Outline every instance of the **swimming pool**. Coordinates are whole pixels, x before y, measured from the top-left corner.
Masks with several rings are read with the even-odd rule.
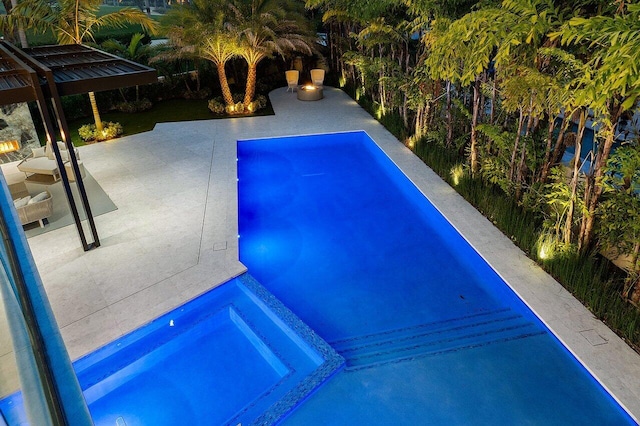
[[[249,275],[244,274],[204,294],[130,333],[74,362],[74,366],[95,426],[229,425],[272,424],[281,418],[344,365],[342,358]],[[0,419],[5,418],[9,426],[28,425],[20,392],[0,400]]]
[[[537,318],[363,131],[350,133],[245,141],[238,141],[240,260],[249,268],[249,272],[343,356],[348,365],[287,418],[290,424],[343,424],[356,420],[362,424],[634,424],[633,420],[553,336]]]

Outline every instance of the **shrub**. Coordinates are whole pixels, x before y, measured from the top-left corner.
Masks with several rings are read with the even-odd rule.
[[[153,105],[152,102],[145,98],[138,101],[126,102],[122,102],[114,106],[117,111],[128,113],[134,113],[144,111],[151,109]]]
[[[85,141],[103,141],[115,138],[123,134],[123,128],[119,123],[107,122],[103,122],[103,132],[97,133],[95,124],[89,124],[81,126],[78,131],[80,137]]]
[[[217,115],[221,115],[225,113],[225,104],[221,97],[217,97],[208,101],[208,107],[210,111]]]
[[[79,118],[85,117],[90,113],[91,109],[87,95],[71,95],[61,97],[61,101],[63,110],[68,121],[69,120],[75,120]]]
[[[253,102],[251,104],[251,111],[255,112],[266,107],[267,105],[267,100],[266,96],[262,95],[257,95]]]
[[[254,101],[250,105],[246,111],[243,102],[243,94],[233,94],[234,104],[227,107],[222,97],[217,97],[209,100],[208,107],[215,115],[222,115],[226,113],[230,115],[244,114],[245,112],[250,113],[255,112],[266,107],[268,103],[266,96],[262,95],[257,95]]]

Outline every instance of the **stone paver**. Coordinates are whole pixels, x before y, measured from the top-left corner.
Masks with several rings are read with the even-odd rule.
[[[83,163],[117,206],[117,210],[97,217],[96,222],[102,243],[100,248],[86,253],[82,251],[73,225],[28,240],[71,357],[76,358],[138,327],[165,312],[245,271],[238,259],[236,164],[236,140],[243,139],[360,130],[365,130],[417,186],[540,317],[566,346],[636,418],[640,418],[640,357],[516,247],[376,121],[340,90],[324,87],[325,100],[304,103],[281,87],[270,94],[275,116],[158,124],[153,131],[109,142],[80,147]]]

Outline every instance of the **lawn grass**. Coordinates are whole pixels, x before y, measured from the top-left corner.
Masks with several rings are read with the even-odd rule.
[[[174,99],[155,103],[151,109],[146,111],[135,113],[112,112],[101,114],[101,118],[103,122],[118,122],[124,127],[124,132],[123,136],[131,135],[153,130],[157,123],[231,118],[227,116],[215,116],[208,108],[208,100],[196,100]],[[70,121],[69,125],[72,141],[74,145],[79,146],[86,144],[78,135],[78,129],[83,125],[93,123],[93,117],[86,117],[78,120]],[[266,107],[254,114],[241,116],[236,118],[251,116],[273,115],[273,110],[270,103]]]
[[[146,111],[135,113],[112,112],[100,114],[103,122],[118,122],[124,127],[124,135],[131,135],[152,130],[157,123],[166,122],[210,119],[214,118],[213,114],[207,109],[207,100],[193,100],[175,99],[156,103],[152,108]],[[82,125],[94,123],[92,116],[69,122],[69,126],[73,143],[77,146],[83,145],[86,143],[81,140],[78,134],[78,130]]]

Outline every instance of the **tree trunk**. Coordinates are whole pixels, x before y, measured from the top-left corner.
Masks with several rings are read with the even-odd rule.
[[[18,38],[20,42],[22,48],[28,48],[29,46],[24,28],[20,25],[17,30]],[[18,6],[18,1],[16,0],[11,0],[11,9],[12,9]],[[7,11],[8,14],[11,11]]]
[[[553,141],[553,134],[555,127],[555,120],[550,113],[549,116],[549,122],[547,140],[546,148],[541,173],[539,178],[539,182],[545,184],[551,165],[552,155],[552,151],[556,151],[554,150],[552,145]],[[564,133],[562,132],[564,121],[564,117],[560,127],[560,133]],[[558,138],[558,143],[560,143],[560,134]]]
[[[570,244],[572,239],[573,221],[575,205],[581,162],[581,153],[582,141],[586,124],[586,118],[587,114],[586,110],[582,109],[578,126],[578,131],[575,146],[575,154],[573,162],[573,173],[571,183],[571,192],[568,211],[563,234],[564,244]]]
[[[610,129],[607,129],[604,144],[599,148],[595,161],[592,191],[591,189],[586,197],[586,204],[588,212],[581,227],[579,243],[579,249],[586,250],[590,245],[593,234],[595,214],[599,201],[603,191],[602,180],[607,162],[613,145],[615,141],[615,133],[618,121],[623,110],[620,103],[616,103],[609,108],[609,117]]]
[[[103,125],[100,116],[94,92],[88,92],[89,97],[92,110],[94,118],[97,133],[101,133],[103,130]]]
[[[526,155],[526,139],[522,142],[521,151],[521,155],[517,171],[516,182],[516,190],[515,195],[516,201],[520,200],[522,193],[522,188],[524,181],[525,170],[526,164],[525,165]]]
[[[494,75],[492,91],[492,94],[490,102],[490,124],[493,125],[495,124],[495,101],[497,94],[497,88],[495,74]]]
[[[480,81],[477,76],[473,88],[473,111],[471,127],[471,140],[470,153],[471,171],[474,176],[477,173],[479,168],[478,156],[477,137],[477,127],[479,115],[480,103]]]
[[[243,101],[245,110],[247,109],[253,100],[255,92],[255,88],[257,76],[257,63],[248,63],[248,73],[245,92],[244,103]]]
[[[519,116],[517,130],[513,148],[510,161],[510,167],[509,172],[508,179],[513,182],[516,165],[516,159],[520,141],[521,137],[522,129],[524,122],[524,117],[523,108],[521,107],[519,111]]]
[[[229,87],[228,80],[226,74],[225,67],[225,63],[217,63],[216,66],[218,74],[219,81],[221,86],[223,98],[227,106],[233,105],[233,99],[231,91]]]
[[[446,146],[449,147],[451,146],[453,139],[453,122],[452,111],[451,88],[451,82],[447,80],[446,89],[446,109],[447,129],[447,133]]]
[[[516,189],[515,196],[516,200],[520,200],[522,188],[524,181],[525,170],[526,164],[526,138],[521,145],[521,155],[520,160],[518,164],[516,176]],[[529,137],[531,133],[533,127],[534,119],[532,112],[533,104],[533,98],[531,98],[530,103],[530,107],[528,113],[528,117],[526,129],[525,134],[525,138]]]

